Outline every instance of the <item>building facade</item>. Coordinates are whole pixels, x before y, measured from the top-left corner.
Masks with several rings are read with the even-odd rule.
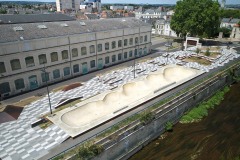
[[[110,19],[79,21],[53,22],[39,23],[15,24],[8,24],[0,25],[0,93],[3,98],[11,95],[18,94],[25,91],[33,90],[50,83],[61,81],[65,79],[86,74],[89,72],[96,70],[132,59],[136,56],[142,56],[147,54],[150,52],[151,40],[151,26],[134,18],[127,18],[123,19]],[[44,66],[47,72],[41,71]]]
[[[220,27],[222,28],[223,27],[230,29],[233,29],[234,25],[238,23],[240,20],[240,19],[232,18],[223,18],[221,21]]]
[[[230,37],[237,40],[240,40],[240,25],[239,24],[235,24],[233,27]]]
[[[160,19],[161,20],[157,20],[155,24],[155,33],[161,35],[175,37],[177,37],[177,34],[171,29],[170,24],[170,20]]]
[[[160,7],[154,10],[153,9],[149,9],[145,11],[144,11],[141,9],[140,9],[136,11],[135,12],[135,16],[137,19],[146,18],[164,18],[167,14],[167,13],[164,8],[165,7]]]
[[[70,10],[68,9],[72,10],[77,11],[80,9],[80,3],[84,0],[56,0],[56,4],[57,12],[62,12],[64,10]]]

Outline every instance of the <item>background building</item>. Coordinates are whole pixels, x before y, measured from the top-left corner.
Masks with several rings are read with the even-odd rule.
[[[26,91],[36,89],[49,83],[52,83],[60,81],[85,74],[92,71],[96,70],[132,59],[136,56],[142,56],[147,54],[150,52],[151,40],[151,25],[145,23],[134,18],[117,18],[113,19],[107,19],[80,21],[43,22],[33,23],[5,24],[0,25],[0,92],[1,96],[7,96],[17,94]],[[47,74],[43,73],[41,70],[45,65]]]
[[[230,36],[231,38],[235,39],[240,40],[240,25],[239,24],[235,24],[233,27],[232,32]]]
[[[80,3],[84,0],[56,0],[56,4],[57,12],[61,12],[65,10],[69,10],[78,11],[80,8]]]

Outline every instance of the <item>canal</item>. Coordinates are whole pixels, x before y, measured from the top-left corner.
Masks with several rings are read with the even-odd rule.
[[[162,135],[157,139],[152,142],[130,158],[130,160],[196,160],[225,160],[240,159],[240,83],[232,85],[230,92],[225,95],[224,99],[221,104],[208,112],[208,116],[201,121],[196,123],[187,124],[183,124],[177,123],[173,128],[173,132],[166,133]]]

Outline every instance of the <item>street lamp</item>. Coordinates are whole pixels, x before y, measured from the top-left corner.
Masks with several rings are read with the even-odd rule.
[[[168,48],[167,51],[167,63],[168,61],[169,53],[169,49],[172,45],[173,44],[169,42],[169,39],[168,42],[164,45]]]
[[[44,63],[44,67],[40,70],[44,73],[46,82],[47,90],[48,98],[50,110],[51,115],[52,113],[51,102],[50,98],[48,84],[47,75],[48,71],[47,73],[45,65]]]
[[[134,50],[134,80],[136,77],[136,69],[135,64],[136,66],[135,62],[136,64],[135,60],[137,56]]]

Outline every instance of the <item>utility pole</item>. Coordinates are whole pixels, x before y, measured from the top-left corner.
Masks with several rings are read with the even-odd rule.
[[[52,113],[51,102],[50,98],[48,85],[47,74],[45,65],[44,63],[44,67],[40,70],[44,73],[46,82],[47,90],[48,98],[50,110],[51,115]]]

